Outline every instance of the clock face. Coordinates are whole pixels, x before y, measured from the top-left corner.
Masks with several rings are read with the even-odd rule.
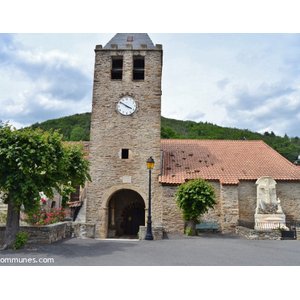
[[[133,114],[136,110],[137,106],[136,103],[134,99],[128,96],[124,96],[126,97],[122,97],[117,104],[117,109],[120,114],[127,116]]]

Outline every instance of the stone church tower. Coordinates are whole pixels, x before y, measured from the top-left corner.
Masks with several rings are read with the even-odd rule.
[[[148,171],[146,167],[146,161],[151,155],[155,161],[155,166],[152,172],[152,218],[153,226],[162,225],[162,208],[158,178],[161,166],[160,122],[161,114],[161,85],[162,63],[162,46],[153,44],[148,35],[143,33],[118,33],[104,47],[97,45],[95,51],[95,63],[91,128],[90,157],[91,166],[90,170],[92,181],[89,185],[87,195],[86,221],[96,224],[96,237],[136,236],[140,224],[145,226],[148,206]]]

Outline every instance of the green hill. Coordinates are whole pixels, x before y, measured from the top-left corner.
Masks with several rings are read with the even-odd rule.
[[[44,122],[40,123],[35,123],[29,127],[36,128],[40,128],[47,131],[51,129],[55,130],[59,130],[64,136],[64,140],[69,141],[78,141],[82,140],[87,141],[89,140],[90,130],[90,121],[91,113],[82,113],[56,119],[48,120]]]
[[[184,121],[171,119],[161,117],[161,137],[166,139],[170,138],[179,139],[220,139],[237,140],[241,139],[254,140],[264,140],[269,145],[289,160],[293,162],[295,161],[300,153],[300,140],[298,137],[290,138],[286,135],[283,137],[277,136],[272,132],[266,132],[263,134],[252,132],[246,129],[229,128],[220,126],[205,122]],[[84,113],[51,120],[40,123],[33,124],[31,128],[40,128],[44,130],[57,129],[62,133],[66,141],[70,141],[89,140],[90,122],[91,113]]]

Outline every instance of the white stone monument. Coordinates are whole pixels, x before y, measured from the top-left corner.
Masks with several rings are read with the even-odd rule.
[[[276,191],[276,182],[273,178],[268,176],[264,176],[259,178],[256,182],[257,188],[257,203],[255,213],[255,230],[263,231],[277,229],[282,228],[280,229],[289,230],[286,226],[286,219],[281,207],[279,197],[277,200]]]

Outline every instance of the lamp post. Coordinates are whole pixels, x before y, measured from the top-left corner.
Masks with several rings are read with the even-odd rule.
[[[151,172],[154,167],[154,165],[155,163],[153,158],[151,157],[150,156],[147,160],[147,168],[149,171],[149,192],[148,209],[147,227],[147,229],[145,239],[146,240],[153,240],[152,229],[151,212]]]

